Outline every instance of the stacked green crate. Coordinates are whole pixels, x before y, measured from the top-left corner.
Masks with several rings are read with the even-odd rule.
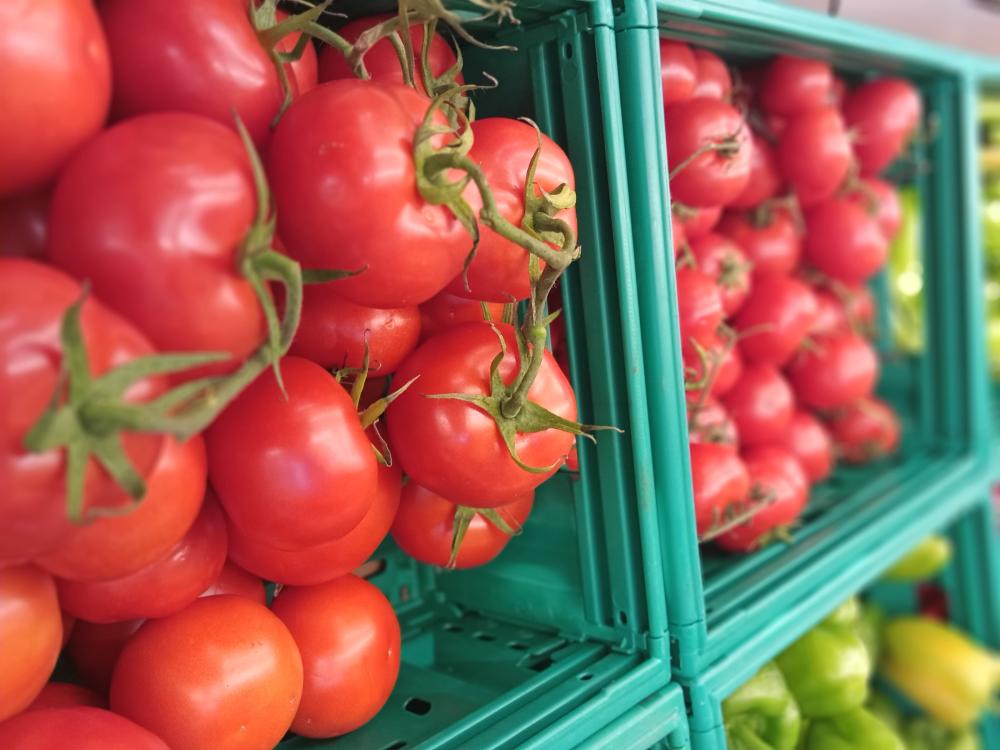
[[[981,145],[981,164],[983,184],[983,240],[986,269],[986,299],[987,343],[993,387],[994,454],[992,471],[995,478],[1000,482],[1000,90],[995,82],[987,79],[981,93],[980,112],[982,130]]]

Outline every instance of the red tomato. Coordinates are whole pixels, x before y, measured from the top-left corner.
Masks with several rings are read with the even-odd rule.
[[[61,648],[62,634],[62,622],[54,583],[49,575],[31,565],[0,567],[0,661],[4,666],[0,676],[0,722],[23,710],[35,699],[49,678]]]
[[[558,469],[574,444],[573,434],[553,429],[514,435],[514,444],[521,461],[532,467],[550,467],[542,473],[531,473],[518,466],[510,456],[494,420],[472,404],[458,400],[425,398],[431,394],[459,393],[489,395],[490,365],[501,349],[496,335],[487,324],[468,324],[445,331],[420,346],[401,367],[395,378],[404,383],[419,375],[419,379],[387,409],[389,439],[396,459],[404,471],[416,482],[460,504],[491,508],[509,502],[510,498],[529,493]],[[576,420],[577,410],[573,389],[551,354],[546,351],[538,374],[528,393],[529,400],[567,420]],[[512,383],[521,360],[512,327],[498,323],[508,349],[498,369],[503,383]]]
[[[790,364],[787,372],[797,398],[802,404],[817,409],[831,409],[844,406],[871,393],[878,375],[879,366],[877,354],[869,343],[855,332],[847,332],[815,338],[812,346],[799,352]]]
[[[712,443],[690,445],[692,492],[694,501],[697,533],[701,536],[723,522],[723,513],[730,505],[744,500],[750,488],[750,482],[747,470],[739,456],[731,447]]]
[[[778,55],[768,65],[763,84],[759,91],[759,100],[763,108],[769,113],[781,116],[794,116],[808,111],[822,108],[832,104],[833,73],[828,63],[822,61],[785,55]]]
[[[394,83],[403,84],[404,78],[400,61],[389,39],[385,38],[380,40],[367,51],[364,57],[365,67],[371,79],[383,83]],[[323,82],[338,79],[354,79],[354,73],[342,53],[330,46],[323,45],[319,57],[319,79]],[[449,43],[439,34],[434,34],[428,54],[430,72],[435,77],[439,77],[455,65],[456,57]],[[389,14],[355,19],[337,31],[346,40],[353,43],[365,31],[390,18]],[[412,24],[409,28],[416,65],[414,81],[420,91],[426,93],[422,75],[421,63],[425,34],[423,24]],[[460,75],[457,82],[463,82]]]
[[[675,212],[671,212],[671,238],[673,253],[676,258],[682,248],[687,241],[684,225]]]
[[[698,69],[694,54],[689,46],[682,42],[659,38],[661,83],[663,92],[663,104],[667,106],[679,102],[685,101],[693,97],[698,74]]]
[[[832,79],[831,92],[831,103],[836,106],[842,106],[849,92],[849,88],[843,78],[835,74]]]
[[[856,287],[847,287],[841,292],[846,316],[849,323],[855,330],[869,336],[873,333],[876,323],[876,303],[871,291],[867,286],[858,286]]]
[[[492,190],[499,214],[516,226],[521,226],[525,212],[525,180],[530,161],[539,144],[539,134],[532,125],[518,120],[497,117],[475,120],[471,125],[474,141],[468,156],[482,169]],[[468,291],[462,273],[458,274],[446,289],[453,294],[471,299],[505,303],[530,297],[529,258],[527,251],[480,223],[480,239],[468,271]],[[559,146],[545,135],[541,134],[541,152],[535,172],[535,195],[541,195],[541,191],[553,192],[561,185],[575,186],[574,172],[568,158]],[[575,232],[577,226],[576,209],[559,211],[554,217],[566,221]],[[473,191],[468,197],[471,207],[478,213],[482,203],[478,191]]]
[[[94,691],[79,685],[63,682],[48,682],[32,703],[24,710],[29,711],[51,708],[67,708],[77,706],[87,706],[99,708],[107,708],[106,701]]]
[[[214,596],[199,599],[183,610],[162,619],[147,621],[123,648],[115,668],[110,695],[111,709],[159,734],[173,748],[247,750],[275,747],[286,732],[297,710],[302,693],[303,675],[302,662],[295,641],[281,621],[262,605],[239,596]]]
[[[84,683],[102,695],[107,694],[118,657],[125,644],[144,622],[141,618],[108,624],[97,624],[84,621],[78,621],[67,647],[67,653],[77,674]]]
[[[416,306],[391,309],[378,309],[361,306],[341,298],[328,283],[306,286],[303,302],[301,322],[290,349],[290,354],[308,359],[328,369],[358,368],[362,366],[366,342],[369,350],[370,374],[377,376],[390,375],[416,345],[420,336],[420,313]]]
[[[912,83],[901,78],[887,77],[874,80],[859,86],[848,95],[843,106],[844,116],[849,127],[856,132],[854,151],[864,176],[877,174],[901,153],[907,142],[917,129],[922,115],[921,96]]]
[[[809,332],[811,336],[824,336],[832,334],[841,333],[850,329],[843,301],[833,291],[823,288],[814,288],[814,294],[817,305],[817,312],[813,320],[812,326]]]
[[[210,479],[231,521],[247,535],[272,546],[293,549],[320,544],[344,536],[360,522],[371,506],[376,486],[376,460],[348,392],[323,368],[299,357],[285,357],[280,364],[287,397],[281,392],[271,369],[261,374],[217,419],[206,433]]]
[[[745,214],[727,212],[720,223],[718,231],[732,239],[742,250],[752,264],[755,278],[760,275],[773,273],[784,274],[791,273],[797,265],[801,251],[801,239],[791,215],[786,209],[777,209],[769,213],[766,223],[758,225],[754,219]]]
[[[692,242],[690,246],[696,262],[698,270],[714,279],[718,287],[725,317],[732,316],[740,309],[751,290],[750,265],[742,251],[732,240],[723,235],[712,232],[707,234]]]
[[[685,205],[681,211],[677,211],[677,204],[674,204],[674,210],[671,217],[672,227],[676,219],[677,224],[683,231],[682,237],[688,241],[693,241],[713,230],[722,215],[722,206],[716,206],[701,208],[693,208]]]
[[[752,446],[775,442],[787,429],[794,413],[795,403],[793,392],[788,383],[776,368],[767,364],[746,365],[740,378],[721,400],[736,424],[742,446]]]
[[[268,580],[289,585],[313,585],[326,582],[356,569],[369,559],[389,531],[399,503],[402,475],[398,466],[387,467],[379,465],[377,487],[372,505],[360,523],[341,538],[311,547],[294,550],[284,550],[264,544],[245,535],[230,523],[230,556],[242,567]]]
[[[75,527],[69,537],[54,550],[38,558],[37,563],[54,575],[74,581],[98,581],[120,578],[140,570],[165,555],[185,534],[197,518],[204,497],[206,484],[206,464],[204,442],[199,435],[182,444],[168,437],[159,459],[148,479],[147,494],[135,509],[125,514],[101,517],[84,526]]]
[[[891,406],[876,398],[862,398],[834,411],[828,423],[835,442],[838,455],[848,463],[865,463],[892,454],[899,445],[900,427],[898,418]]]
[[[46,252],[48,233],[48,213],[50,196],[48,191],[37,191],[14,196],[0,201],[0,256],[42,259]]]
[[[62,633],[61,646],[65,647],[69,640],[75,628],[77,621],[75,617],[64,611],[61,611]]]
[[[0,746],[20,750],[63,750],[69,741],[73,750],[108,750],[112,748],[126,750],[170,750],[167,744],[146,729],[110,711],[88,706],[49,708],[26,712],[0,724]]]
[[[844,121],[837,108],[827,107],[803,112],[789,119],[781,134],[777,150],[778,161],[783,175],[794,189],[802,206],[810,206],[831,197],[840,186],[847,175],[852,159],[851,145]]]
[[[902,223],[902,210],[897,189],[891,184],[875,177],[860,178],[858,189],[850,195],[863,206],[874,217],[887,241],[892,241],[896,235]]]
[[[828,277],[850,284],[858,284],[870,278],[884,266],[888,253],[888,243],[876,220],[870,216],[862,206],[849,198],[833,198],[814,207],[806,213],[807,231],[804,246],[805,259]]]
[[[723,549],[743,552],[755,550],[768,542],[773,532],[793,522],[803,510],[808,500],[809,488],[807,477],[795,457],[787,450],[774,446],[761,446],[744,451],[743,459],[750,477],[751,488],[748,498],[751,502],[768,502],[746,522],[719,536],[716,541]]]
[[[815,295],[809,286],[789,276],[772,274],[756,277],[754,289],[733,322],[741,334],[740,347],[746,361],[782,366],[789,361],[813,326],[817,310]]]
[[[747,185],[739,195],[729,201],[728,206],[732,208],[751,208],[779,194],[784,186],[784,180],[779,169],[775,150],[766,140],[755,133],[751,133],[752,143],[750,165],[750,175]]]
[[[742,193],[749,181],[752,145],[749,129],[738,111],[719,99],[697,98],[666,108],[665,119],[668,147],[668,164],[671,171],[670,188],[672,199],[694,207],[723,206]]]
[[[731,389],[742,374],[743,364],[738,348],[713,335],[702,343],[708,368],[714,368],[714,374],[709,385],[709,395],[720,397]],[[696,348],[689,341],[682,349],[687,383],[699,383],[705,376],[705,364]],[[688,400],[697,400],[701,394],[701,389],[687,390]]]
[[[722,100],[728,100],[732,87],[732,81],[728,68],[723,60],[713,53],[705,49],[693,48],[693,54],[695,59],[697,71],[697,79],[692,97],[712,98]]]
[[[198,517],[183,538],[162,557],[136,572],[113,580],[93,582],[80,582],[57,579],[60,603],[64,609],[80,619],[97,623],[108,623],[139,618],[162,617],[183,609],[217,578],[225,562],[227,541],[224,517],[215,502],[206,500]]]
[[[52,0],[44,3],[22,2],[0,2],[0,108],[4,113],[0,126],[0,198],[42,186],[51,180],[69,157],[104,125],[110,99],[111,74],[106,41],[91,0]]]
[[[26,434],[49,404],[57,382],[61,357],[60,323],[66,309],[81,298],[81,288],[75,281],[57,270],[31,260],[0,258],[0,360],[4,363],[0,370],[0,442],[3,452],[0,462],[0,527],[0,562],[24,560],[52,549],[74,529],[66,515],[66,503],[64,451],[56,450],[38,454],[28,453],[22,446]],[[137,357],[153,353],[149,343],[128,323],[90,296],[83,305],[80,320],[92,374],[97,375]],[[123,504],[127,500],[114,481],[93,462],[89,464],[83,504],[88,508]],[[144,477],[151,471],[163,443],[162,435],[127,433],[121,438],[131,463]],[[139,381],[126,394],[128,402],[143,402],[160,394],[165,384],[160,378]]]
[[[393,523],[391,533],[397,545],[411,557],[426,564],[445,567],[450,559],[455,516],[457,508],[456,504],[413,482],[409,482],[403,489],[397,514]],[[472,518],[464,535],[453,568],[464,569],[481,566],[492,560],[504,549],[511,537],[485,517],[477,513]],[[515,532],[522,527],[532,508],[534,497],[532,493],[494,509]]]
[[[834,461],[833,452],[833,442],[830,434],[820,421],[809,412],[799,409],[795,413],[783,438],[779,443],[793,454],[798,460],[810,483],[817,483],[828,477],[832,470]]]
[[[427,111],[427,99],[407,86],[346,79],[320,85],[293,103],[276,128],[269,153],[270,181],[276,205],[280,235],[291,256],[308,268],[364,270],[356,275],[330,284],[342,298],[370,307],[391,308],[420,304],[434,296],[461,272],[472,245],[471,237],[447,206],[428,204],[417,192],[412,140]]]
[[[291,727],[292,731],[302,736],[319,738],[343,735],[366,724],[386,702],[396,682],[400,663],[400,628],[391,604],[377,587],[351,574],[317,586],[283,588],[272,604],[273,611],[288,628],[300,650],[305,671],[302,699]]]
[[[120,118],[155,112],[185,112],[202,115],[232,127],[234,110],[240,116],[258,147],[266,145],[272,121],[278,114],[284,95],[278,73],[250,20],[248,3],[237,0],[174,0],[168,4],[153,0],[102,0],[100,10],[111,53],[113,72],[113,113]],[[316,86],[317,62],[314,46],[307,44],[300,60],[284,65],[294,97]],[[290,53],[300,36],[296,32],[278,42],[277,50]]]
[[[266,592],[262,580],[233,563],[227,560],[216,580],[204,591],[199,595],[202,597],[224,595],[231,595],[240,596],[266,606]]]
[[[676,273],[677,297],[679,325],[682,341],[686,345],[693,340],[703,345],[709,344],[723,320],[724,310],[721,291],[711,276],[701,271],[690,268],[677,268]]]
[[[494,322],[502,321],[504,303],[485,303],[480,301],[467,299],[443,291],[420,306],[421,327],[420,328],[421,338],[426,339],[446,329],[468,322],[478,322],[483,320],[482,304],[486,305]]]
[[[707,396],[701,404],[688,402],[687,408],[689,417],[688,433],[690,444],[713,443],[733,447],[739,444],[738,431],[735,423],[721,403],[711,396]]]

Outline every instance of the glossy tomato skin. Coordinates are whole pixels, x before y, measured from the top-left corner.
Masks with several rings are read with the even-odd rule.
[[[690,247],[699,270],[713,278],[718,286],[725,316],[729,317],[738,312],[751,292],[751,266],[740,248],[732,240],[721,234],[711,232],[690,243]]]
[[[687,408],[689,421],[688,432],[690,444],[714,443],[735,448],[739,442],[738,431],[735,423],[720,402],[712,396],[707,396],[701,404],[689,402]]]
[[[672,213],[672,223],[675,219],[683,232],[683,236],[688,242],[693,241],[712,231],[718,222],[722,214],[722,207],[717,205],[709,207],[695,208],[686,206],[679,214],[676,210]]]
[[[468,322],[479,322],[483,320],[482,304],[486,304],[493,321],[501,321],[503,314],[504,303],[485,303],[481,301],[467,299],[444,291],[420,305],[421,337],[424,340],[446,329]]]
[[[427,110],[427,99],[404,85],[340,79],[318,86],[293,103],[275,130],[269,154],[269,173],[281,237],[290,255],[309,268],[353,270],[365,269],[356,275],[330,284],[343,298],[368,307],[393,308],[420,304],[435,295],[459,274],[473,243],[468,233],[446,206],[428,204],[417,192],[412,139]]]
[[[751,133],[752,143],[750,165],[750,176],[746,186],[740,194],[726,204],[731,208],[750,208],[778,195],[784,186],[784,180],[779,169],[775,149],[763,138],[755,133]]]
[[[494,117],[475,120],[472,124],[474,142],[468,156],[480,166],[493,192],[499,214],[516,226],[521,226],[525,212],[525,181],[529,165],[541,138],[541,152],[535,172],[535,195],[541,195],[540,191],[553,192],[562,184],[575,188],[574,172],[568,158],[556,143],[527,123],[509,118]],[[468,271],[468,291],[461,273],[446,287],[449,292],[466,298],[501,303],[524,299],[530,297],[529,256],[526,250],[501,236],[480,222],[480,239]],[[575,231],[577,226],[576,211],[572,208],[558,212],[555,217],[564,221]],[[473,191],[467,196],[471,207],[478,213],[482,203],[478,191]]]
[[[80,619],[96,623],[108,623],[139,618],[162,617],[183,609],[217,578],[225,562],[227,541],[225,520],[215,501],[206,501],[194,523],[185,535],[163,556],[136,572],[116,579],[92,582],[57,580],[60,602],[64,609]]]
[[[143,331],[161,351],[217,351],[229,353],[232,360],[210,368],[214,373],[233,368],[261,343],[265,332],[263,315],[250,283],[240,274],[238,248],[254,217],[256,201],[248,157],[235,131],[207,118],[193,114],[159,113],[134,118],[112,127],[90,142],[67,166],[56,185],[51,208],[49,253],[51,261],[80,279],[89,280],[99,297]]]
[[[50,197],[48,191],[43,190],[16,195],[0,201],[0,256],[42,259],[46,253],[48,233],[48,213]]]
[[[79,685],[63,682],[48,682],[26,711],[30,711],[51,708],[67,708],[77,706],[88,706],[98,708],[107,708],[106,701],[94,691]]]
[[[849,284],[860,284],[875,274],[885,265],[888,254],[888,244],[878,222],[857,202],[849,198],[833,198],[810,209],[806,215],[807,232],[804,244],[804,254],[807,261],[821,272],[833,279]]]
[[[812,408],[826,410],[843,406],[872,393],[879,370],[878,357],[871,345],[861,336],[850,331],[835,334],[816,338],[812,348],[800,352],[790,363],[787,373],[799,402]]]
[[[831,290],[824,288],[818,288],[813,291],[817,305],[817,312],[814,318],[812,326],[809,332],[811,336],[824,336],[844,332],[850,328],[844,304],[840,298]]]
[[[674,257],[676,258],[683,247],[687,243],[686,232],[683,224],[675,212],[671,212],[671,240]]]
[[[202,597],[183,610],[166,618],[147,621],[124,647],[115,667],[110,694],[111,709],[159,734],[172,748],[252,750],[275,747],[291,724],[302,694],[302,661],[293,638],[281,621],[263,606],[240,596]]]
[[[800,202],[804,206],[813,205],[831,197],[839,187],[847,175],[852,158],[851,145],[843,118],[837,109],[828,107],[803,112],[789,119],[780,137],[777,151],[778,161],[783,175],[795,190]]]
[[[114,748],[133,750],[170,750],[166,743],[148,730],[121,716],[100,708],[85,706],[49,708],[26,712],[0,724],[0,746],[22,750],[62,750],[70,737],[74,750],[108,750]]]
[[[730,151],[710,150],[695,157],[670,179],[671,198],[692,207],[706,207],[724,205],[741,194],[749,181],[752,144],[749,132],[739,112],[731,106],[717,99],[697,98],[666,108],[665,118],[668,146],[668,164],[671,172],[707,145],[728,143]]]
[[[392,527],[392,536],[397,545],[411,557],[426,564],[445,567],[450,559],[456,504],[413,482],[409,482],[403,489],[397,514]],[[481,566],[496,558],[512,538],[483,516],[476,514],[472,519],[463,538],[454,565],[455,569],[466,569]],[[533,493],[496,508],[497,512],[511,528],[517,531],[521,529],[532,508],[534,497]]]
[[[0,562],[26,560],[51,550],[74,529],[65,512],[64,450],[33,454],[22,448],[24,437],[48,405],[57,382],[62,350],[59,332],[63,313],[82,296],[80,284],[56,269],[28,259],[0,258],[0,359],[5,363],[0,372],[0,440],[3,452],[0,462],[0,529]],[[80,321],[92,373],[97,375],[137,357],[154,353],[148,341],[131,325],[91,296],[83,304]],[[88,466],[84,497],[84,507],[120,506],[130,501],[112,480],[92,462]],[[141,476],[149,475],[164,442],[161,435],[126,433],[122,438],[126,453]],[[131,403],[146,401],[162,393],[165,383],[158,377],[137,382],[125,395]]]
[[[797,409],[780,444],[791,452],[798,460],[810,483],[816,483],[828,478],[834,466],[833,443],[830,433],[818,419],[806,410]]]
[[[697,79],[692,97],[701,97],[722,100],[728,100],[731,94],[732,82],[728,68],[723,60],[713,53],[705,49],[695,48],[693,52],[697,69]]]
[[[111,94],[111,72],[106,40],[91,0],[59,0],[55,2],[5,2],[0,9],[0,82],[0,108],[5,112],[0,127],[0,198],[46,185],[79,147],[100,130],[106,117]]]
[[[493,507],[510,502],[510,498],[530,492],[558,469],[574,444],[573,434],[552,429],[531,433],[518,433],[513,440],[520,459],[529,466],[550,467],[542,473],[531,473],[519,467],[510,456],[493,419],[469,403],[451,399],[430,399],[427,395],[452,393],[489,394],[489,366],[500,350],[498,338],[488,324],[468,324],[445,331],[425,343],[412,354],[396,374],[401,383],[420,375],[419,379],[387,409],[389,439],[396,460],[412,480],[458,503],[480,507]],[[577,410],[573,389],[551,354],[546,350],[538,375],[528,392],[528,399],[565,419],[576,420]],[[510,383],[516,375],[519,357],[513,329],[505,324],[496,324],[506,341],[506,353],[498,372],[505,383]]]
[[[270,123],[278,113],[284,94],[274,65],[252,27],[247,4],[238,0],[176,0],[166,4],[151,0],[104,0],[99,7],[111,54],[113,73],[113,114],[120,119],[153,112],[186,112],[202,115],[233,128],[235,109],[258,147],[265,147],[270,134]],[[317,60],[314,47],[308,43],[299,61],[284,64],[294,97],[316,86]],[[297,33],[284,38],[277,46],[280,51],[291,51],[299,37]]]
[[[768,66],[759,93],[759,100],[764,109],[769,113],[782,116],[793,116],[803,112],[822,108],[833,103],[832,97],[833,75],[831,68],[826,62],[787,55],[779,55],[772,60]]]
[[[203,438],[196,436],[182,444],[168,436],[160,456],[147,481],[147,493],[137,508],[125,514],[101,517],[86,525],[76,527],[57,548],[37,559],[39,565],[54,575],[75,581],[98,581],[119,578],[138,571],[166,554],[185,534],[197,518],[205,494],[207,470]]]
[[[746,365],[739,380],[723,397],[722,401],[737,426],[742,446],[760,445],[773,442],[786,431],[794,413],[795,401],[791,387],[777,369],[767,364]]]
[[[678,317],[679,326],[683,344],[688,346],[693,340],[705,346],[712,340],[724,318],[724,309],[722,296],[719,288],[712,277],[702,271],[686,267],[677,269],[676,274]]]
[[[231,561],[227,560],[215,581],[198,596],[203,597],[225,595],[240,596],[266,606],[266,592],[263,582],[260,577],[254,575],[239,567]]]
[[[249,536],[275,547],[294,549],[327,542],[347,534],[364,516],[370,507],[376,486],[376,460],[348,392],[326,371],[306,359],[288,356],[280,364],[287,400],[269,368],[233,401],[206,432],[209,477],[231,521]]]
[[[752,264],[754,277],[766,274],[789,274],[794,270],[798,263],[801,252],[802,241],[791,215],[786,209],[778,209],[770,213],[769,221],[759,226],[750,216],[742,213],[726,212],[719,225],[718,231],[732,239],[742,250]]]
[[[62,622],[54,582],[49,575],[31,565],[0,567],[0,660],[5,665],[0,680],[0,722],[22,711],[35,699],[49,678],[61,648],[62,634]]]
[[[694,54],[689,46],[682,42],[665,39],[661,37],[659,40],[661,80],[663,100],[665,106],[684,101],[693,97],[698,75],[698,69]]]
[[[851,195],[874,217],[887,241],[892,241],[898,232],[902,222],[902,208],[897,190],[892,184],[875,177],[859,178],[859,189]]]
[[[912,83],[901,78],[885,77],[859,85],[845,98],[843,109],[845,118],[849,126],[858,133],[853,147],[863,175],[870,176],[878,173],[899,155],[919,125],[922,114],[921,96]]]
[[[417,306],[389,309],[376,309],[359,305],[341,298],[328,283],[306,286],[303,302],[301,322],[290,349],[290,354],[308,359],[328,369],[358,368],[362,366],[366,342],[369,350],[369,374],[379,377],[393,373],[402,361],[417,344],[420,334],[420,314]]]
[[[302,699],[291,728],[297,734],[315,738],[339,736],[358,728],[371,719],[386,702],[397,679],[400,661],[400,628],[391,604],[377,588],[365,580],[351,574],[317,586],[284,588],[274,600],[272,608],[291,633],[301,653],[305,672]]]
[[[85,684],[103,696],[108,693],[114,668],[120,653],[125,644],[144,622],[141,618],[112,623],[100,624],[78,621],[66,649],[67,653],[76,673]]]
[[[809,286],[789,276],[773,274],[756,277],[753,290],[733,323],[742,335],[740,342],[741,352],[747,361],[781,366],[789,361],[813,326],[817,310],[815,295]]]
[[[379,465],[377,487],[371,507],[360,522],[344,536],[329,542],[293,550],[283,550],[263,543],[249,537],[230,522],[230,556],[242,567],[268,580],[288,585],[307,586],[323,583],[351,572],[368,560],[388,533],[399,504],[402,474],[398,466],[388,467]]]
[[[898,448],[901,430],[899,420],[894,410],[886,403],[876,398],[863,398],[833,412],[828,423],[835,442],[838,455],[848,463],[856,464],[865,463],[891,454]]]
[[[750,479],[743,461],[731,447],[709,443],[690,445],[692,489],[695,506],[696,528],[699,535],[705,534],[714,526],[722,522],[723,513],[728,506],[744,500],[750,488]]]

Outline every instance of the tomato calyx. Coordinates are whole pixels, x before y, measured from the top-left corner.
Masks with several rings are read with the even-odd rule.
[[[475,516],[479,515],[495,526],[506,535],[512,537],[519,535],[523,528],[515,522],[513,526],[504,519],[499,512],[502,508],[478,508],[462,505],[457,505],[455,510],[449,560],[446,566],[449,570],[455,568],[462,543],[470,525]]]
[[[751,490],[746,500],[738,501],[729,504],[720,512],[718,508],[713,509],[713,518],[711,526],[702,534],[698,538],[699,543],[706,543],[749,521],[759,512],[777,501],[777,495],[773,492],[765,489],[758,485],[754,485]]]
[[[669,171],[668,179],[672,180],[681,172],[706,153],[717,152],[721,158],[728,159],[735,157],[740,151],[742,144],[738,138],[739,130],[730,135],[707,142],[703,144]]]

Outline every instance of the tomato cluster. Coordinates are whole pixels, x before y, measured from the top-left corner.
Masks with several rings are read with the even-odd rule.
[[[563,150],[526,120],[473,117],[451,43],[434,31],[437,11],[357,19],[336,33],[319,24],[319,8],[288,17],[270,0],[103,0],[0,4],[0,403],[0,663],[0,747],[60,748],[68,735],[84,748],[273,748],[288,731],[312,738],[342,735],[367,723],[387,701],[400,670],[401,628],[388,598],[356,572],[390,533],[404,552],[429,565],[472,568],[496,557],[532,511],[535,489],[569,460],[578,433],[576,400],[563,363],[545,348],[558,275],[578,256],[573,169]],[[62,652],[84,685],[47,681]],[[401,61],[388,35],[409,32],[413,56]],[[270,602],[264,582],[279,584]]]
[[[686,379],[693,492],[698,537],[729,551],[751,551],[786,533],[807,504],[811,485],[829,476],[837,460],[859,464],[895,451],[901,427],[891,407],[873,396],[880,363],[873,343],[875,304],[866,282],[882,269],[901,219],[897,190],[877,174],[902,153],[921,120],[921,100],[913,84],[898,78],[874,79],[851,88],[823,61],[783,55],[733,76],[714,53],[664,38],[660,50],[669,161],[678,312]]]

